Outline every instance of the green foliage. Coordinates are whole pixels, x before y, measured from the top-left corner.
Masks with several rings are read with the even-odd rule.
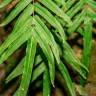
[[[43,75],[44,75],[43,78],[43,96],[49,96],[51,92],[50,89],[51,91],[50,80],[48,72],[48,69],[46,68]]]
[[[20,0],[18,4],[16,6],[5,19],[0,25],[1,27],[6,25],[10,23],[16,17],[18,17],[12,32],[11,33],[0,47],[0,64],[1,64],[5,61],[21,46],[26,42],[27,42],[27,47],[25,56],[18,65],[13,71],[6,79],[6,84],[14,78],[22,74],[22,77],[20,86],[16,92],[14,96],[26,96],[27,92],[30,82],[32,82],[35,80],[43,73],[43,95],[46,96],[51,96],[51,83],[54,88],[55,84],[54,83],[56,66],[57,66],[65,81],[70,94],[70,96],[76,96],[75,88],[74,87],[70,76],[68,72],[67,68],[64,64],[64,63],[61,59],[61,57],[72,66],[73,69],[79,73],[82,78],[82,80],[81,81],[86,79],[88,73],[89,59],[92,37],[92,21],[95,20],[96,22],[96,14],[94,10],[96,7],[96,2],[92,0],[43,0],[39,0],[33,4],[32,0]],[[66,33],[70,35],[74,32],[78,32],[83,36],[84,40],[84,48],[82,62],[77,58],[74,52],[70,46],[66,41],[68,37],[67,37]],[[0,8],[4,7],[5,6],[11,2],[13,0],[2,0],[4,1],[0,4]],[[43,50],[40,53],[39,51],[39,55],[36,54],[36,50],[38,50],[37,45],[39,45],[39,48]],[[84,21],[84,31],[80,26],[83,21]],[[33,65],[36,66],[34,70]],[[43,52],[44,55],[42,57],[42,52]],[[17,16],[20,15],[19,17]]]
[[[93,19],[89,18],[89,16],[86,16],[85,20],[84,18],[84,42],[83,55],[82,62],[85,66],[86,64],[86,66],[89,70],[90,59],[90,55],[92,43],[92,20]],[[85,83],[85,81],[81,79],[81,84],[84,85]],[[89,74],[84,71],[87,76]]]

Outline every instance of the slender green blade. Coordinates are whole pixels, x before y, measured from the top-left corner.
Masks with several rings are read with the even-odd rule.
[[[36,52],[36,47],[37,43],[36,42],[34,38],[33,40],[32,36],[28,41],[27,45],[26,54],[26,58],[25,59],[23,72],[20,86],[18,90],[17,91],[14,96],[26,96],[27,94],[27,92],[31,79],[32,72],[34,61],[35,56]]]
[[[40,45],[40,46],[42,49],[48,61],[49,69],[50,77],[52,85],[54,86],[54,80],[55,74],[55,70],[54,57],[51,50],[46,41],[42,39],[43,35],[41,37],[39,33],[38,35],[38,33],[35,29],[33,32],[33,36],[37,41]]]
[[[37,33],[41,35],[42,34],[41,38],[44,34],[44,36],[43,39],[51,46],[53,53],[56,59],[58,64],[60,63],[60,58],[58,48],[53,36],[50,31],[43,22],[38,16],[35,16],[36,21],[37,19],[36,23],[37,21],[36,26],[36,30],[39,32]],[[39,30],[38,31],[38,29],[39,29]],[[45,37],[47,38],[44,38]]]
[[[28,27],[28,26],[32,25],[32,19],[33,21],[32,17],[29,17],[27,21],[25,21],[27,22],[23,24],[21,28],[16,31],[18,32],[12,32],[7,38],[4,42],[0,47],[0,55],[7,49],[9,45],[13,43],[16,39],[20,37],[20,35],[24,33]],[[14,30],[13,29],[13,31],[14,31]]]
[[[44,62],[43,62],[35,69],[34,70],[32,75],[32,79],[31,82],[33,82],[45,71],[46,67]]]
[[[78,59],[73,51],[69,45],[65,42],[63,46],[64,50],[63,51],[63,56],[66,61],[80,74],[85,80],[86,78],[86,77],[84,73],[83,72],[80,67],[81,67],[88,72],[88,70],[86,66],[81,63],[79,59]]]
[[[17,67],[12,71],[12,73],[6,78],[6,82],[5,83],[7,83],[18,76],[22,75],[23,71],[24,62],[25,60],[24,60],[25,58],[22,59],[21,62],[17,65]],[[31,78],[31,82],[34,82],[43,73],[46,67],[45,67],[45,63],[40,61],[40,62],[38,62],[38,64],[36,62],[35,65],[39,65],[33,70],[32,78]],[[39,64],[40,63],[40,64]]]
[[[8,57],[12,55],[18,48],[30,38],[31,35],[32,37],[32,33],[29,31],[31,31],[29,27],[28,26],[27,30],[25,30],[24,34],[21,34],[20,37],[16,38],[18,39],[14,41],[7,49],[1,56],[0,59],[0,64],[2,64],[6,59],[7,61]],[[26,34],[27,31],[27,36]]]
[[[45,8],[43,7],[38,3],[36,3],[35,6],[35,8],[34,8],[36,12],[42,16],[46,21],[50,23],[53,27],[57,29],[62,38],[62,40],[65,40],[65,33],[63,28],[58,20]]]
[[[68,15],[67,16],[65,12],[64,14],[64,11],[57,6],[53,1],[49,0],[39,0],[39,2],[40,2],[44,5],[54,13],[58,16],[60,17],[70,25],[72,25],[72,22]]]
[[[96,9],[96,1],[92,0],[86,0],[86,2],[90,5],[92,5],[90,6]]]
[[[83,38],[84,42],[83,53],[82,62],[89,70],[90,58],[91,51],[92,45],[92,19],[90,17],[86,16],[86,18],[84,20],[84,38],[83,36],[84,40]],[[85,81],[82,77],[80,81],[82,85],[84,85],[86,81]],[[84,74],[85,74],[87,78],[88,74],[85,70],[84,70],[82,69]]]
[[[81,10],[84,5],[85,0],[84,2],[84,0],[81,0],[71,8],[66,14],[72,18],[75,14]]]
[[[69,75],[69,73],[67,69],[63,63],[62,62],[59,64],[57,64],[58,68],[62,75],[65,81],[67,86],[70,93],[70,96],[76,96],[75,89],[73,85],[72,81]]]
[[[25,59],[24,57],[20,62],[15,68],[8,76],[5,81],[5,83],[7,83],[11,81],[13,79],[22,74],[23,70],[23,67]]]
[[[50,94],[51,92],[50,93],[51,89],[51,85],[50,78],[48,71],[48,69],[46,68],[43,75],[43,96],[51,96]]]
[[[26,6],[31,2],[33,1],[31,0],[21,0],[17,5],[15,8],[16,9],[13,9],[9,15],[10,16],[7,16],[5,20],[4,19],[3,23],[0,24],[0,26],[5,26],[6,25],[14,19]]]
[[[24,10],[18,18],[16,22],[12,32],[14,33],[18,31],[16,30],[18,30],[22,27],[20,26],[23,26],[26,21],[28,20],[29,16],[31,16],[31,15],[34,11],[34,6],[31,4],[29,4]]]
[[[65,4],[64,2],[62,8],[64,11],[68,11],[71,6],[77,1],[75,0],[67,0]]]
[[[61,5],[65,4],[65,0],[54,0],[54,2],[59,6],[63,6]]]
[[[78,14],[80,15],[78,16],[77,17],[73,22],[72,26],[69,27],[67,31],[68,31],[69,34],[74,33],[72,32],[76,32],[75,31],[83,21],[85,17],[86,11],[87,10],[83,10],[82,13]]]
[[[87,12],[91,19],[94,19],[92,20],[96,21],[96,12],[89,8],[88,11],[89,12]]]

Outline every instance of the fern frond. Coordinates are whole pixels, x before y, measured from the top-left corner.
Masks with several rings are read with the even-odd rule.
[[[85,80],[89,71],[88,69],[89,63],[89,56],[91,47],[92,35],[92,20],[96,20],[96,13],[94,10],[96,7],[96,2],[92,0],[42,0],[38,0],[33,4],[33,0],[20,0],[16,6],[5,19],[0,25],[0,27],[4,26],[8,24],[13,21],[16,17],[18,18],[13,29],[13,30],[2,44],[1,43],[0,50],[0,64],[1,64],[5,61],[21,46],[26,42],[27,42],[27,47],[25,56],[14,70],[6,79],[6,83],[18,76],[22,75],[21,83],[19,88],[16,93],[15,96],[26,96],[29,84],[34,81],[42,74],[43,74],[43,95],[46,96],[51,96],[51,83],[54,87],[55,74],[56,70],[55,65],[58,68],[66,82],[67,87],[69,91],[70,96],[76,96],[76,93],[70,76],[67,69],[63,63],[61,59],[61,54],[63,58],[63,59],[67,61],[72,67],[75,71],[79,73],[83,78]],[[78,32],[82,35],[84,39],[84,43],[83,58],[82,62],[77,58],[74,52],[71,47],[67,42],[67,37],[66,33],[70,35],[74,32]],[[5,0],[0,4],[0,8],[2,8],[12,2],[12,0]],[[40,57],[35,56],[37,48],[36,44],[39,44],[38,45],[44,55],[43,58],[41,53],[38,53]],[[84,32],[80,25],[84,22]],[[37,63],[33,63],[35,59]],[[34,70],[33,64],[35,65],[35,69]],[[86,10],[86,6],[88,7]],[[89,28],[90,30],[87,29]],[[86,33],[89,32],[88,34]]]

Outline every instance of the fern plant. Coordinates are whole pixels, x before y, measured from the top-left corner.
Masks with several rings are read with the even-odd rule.
[[[89,58],[91,46],[92,36],[92,20],[96,21],[96,12],[95,14],[96,2],[93,0],[35,0],[37,1],[29,0],[20,0],[16,6],[5,19],[0,25],[2,28],[2,26],[6,26],[8,24],[17,17],[18,17],[12,32],[11,33],[3,43],[1,44],[0,49],[0,64],[1,64],[5,61],[18,49],[26,42],[26,53],[24,57],[21,61],[13,71],[6,79],[6,84],[14,78],[22,74],[22,77],[20,85],[14,96],[25,96],[27,95],[27,91],[29,87],[29,84],[34,81],[42,74],[43,74],[43,96],[51,96],[51,84],[54,88],[55,86],[54,82],[56,70],[59,70],[66,83],[66,85],[69,91],[70,96],[76,96],[75,88],[74,87],[70,76],[67,68],[61,58],[61,57],[72,66],[72,68],[80,74],[81,78],[81,84],[83,85],[87,76],[88,72],[89,62]],[[79,60],[70,46],[67,42],[67,40],[68,36],[72,34],[74,32],[79,32],[84,39],[84,47],[82,61]],[[0,8],[2,8],[14,0],[2,0],[4,1],[0,4]],[[84,21],[84,29],[80,26]],[[36,53],[40,48],[41,50],[38,54]],[[34,68],[35,65],[35,70]]]

